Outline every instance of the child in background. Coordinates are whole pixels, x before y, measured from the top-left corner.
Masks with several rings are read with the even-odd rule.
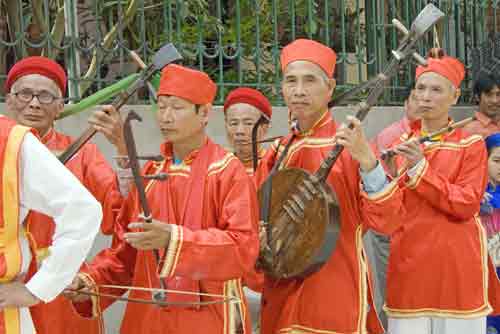
[[[488,166],[489,180],[485,194],[481,206],[480,214],[482,223],[486,230],[488,241],[488,250],[493,262],[497,268],[497,276],[500,276],[500,133],[496,133],[485,138],[488,154]],[[487,319],[487,334],[500,334],[500,316],[489,316]]]

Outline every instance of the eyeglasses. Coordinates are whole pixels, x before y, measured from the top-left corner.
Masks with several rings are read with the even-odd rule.
[[[59,98],[46,91],[43,91],[36,94],[32,91],[27,89],[23,89],[23,90],[11,94],[16,96],[19,100],[25,103],[27,103],[31,102],[34,97],[38,97],[37,98],[41,105],[42,104],[50,104],[59,99]]]

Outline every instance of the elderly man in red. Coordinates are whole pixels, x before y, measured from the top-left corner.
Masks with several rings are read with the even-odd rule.
[[[47,148],[55,153],[63,151],[75,139],[54,130],[54,122],[63,110],[64,104],[62,99],[65,93],[67,80],[64,69],[54,61],[44,57],[28,57],[16,63],[9,72],[5,83],[6,91],[10,92],[7,96],[7,113],[19,124],[34,128]],[[102,205],[104,213],[101,229],[104,234],[112,234],[113,224],[122,202],[116,175],[99,150],[94,144],[88,143],[65,165]],[[91,334],[101,332],[102,322],[100,315],[96,319],[83,318],[75,312],[70,302],[61,296],[49,303],[41,303],[29,308],[38,334],[77,333]],[[36,256],[33,260],[29,276],[33,276],[49,253],[56,226],[51,218],[37,211],[31,211],[25,220],[26,231]],[[107,115],[102,111],[97,111],[93,117],[93,121],[99,130],[112,140],[120,128],[118,113]],[[100,121],[96,117],[105,120]]]
[[[487,180],[487,156],[484,143],[480,136],[470,134],[462,129],[457,129],[448,134],[439,136],[421,146],[415,138],[445,127],[451,122],[448,115],[450,107],[456,103],[460,95],[460,86],[465,74],[463,63],[454,58],[437,54],[428,59],[428,66],[417,67],[415,92],[422,120],[411,124],[411,131],[402,137],[394,148],[398,154],[395,163],[399,171],[398,188],[392,195],[402,195],[405,214],[402,219],[405,223],[391,235],[391,240],[387,284],[387,296],[385,310],[389,319],[389,332],[395,334],[427,334],[434,333],[452,334],[486,333],[486,315],[492,311],[488,299],[488,278],[486,236],[478,217],[479,206]],[[390,219],[381,215],[380,219]]]
[[[257,141],[264,139],[269,127],[272,115],[272,106],[268,99],[259,91],[251,88],[237,88],[228,95],[224,104],[225,123],[227,139],[233,149],[235,154],[245,166],[248,174],[252,176],[254,174],[253,163],[253,155],[251,142],[252,138],[252,131],[257,121],[261,122],[257,131]],[[260,143],[257,146],[257,157],[259,162],[265,154],[265,150]]]
[[[117,222],[117,231],[114,238],[114,247],[100,253],[75,281],[73,287],[80,288],[87,286],[106,293],[99,286],[105,284],[117,284],[124,286],[159,288],[159,277],[164,279],[168,289],[179,290],[189,294],[167,293],[166,302],[191,302],[190,307],[148,305],[128,303],[121,329],[121,334],[144,333],[229,333],[241,332],[250,333],[250,324],[241,290],[241,278],[252,269],[258,253],[257,204],[255,187],[240,161],[231,153],[225,151],[206,136],[205,129],[212,103],[216,93],[216,84],[204,73],[177,65],[168,65],[163,71],[158,92],[158,123],[165,140],[160,148],[165,160],[159,163],[149,161],[144,168],[144,174],[169,173],[167,181],[151,181],[146,185],[147,197],[152,209],[153,223],[138,223],[141,212],[137,191],[132,190],[125,202]],[[236,296],[242,299],[241,303],[218,303],[207,305],[197,305],[198,301],[205,302],[213,299],[199,294],[207,293],[225,296]],[[151,300],[151,292],[132,289],[129,297]],[[90,314],[93,306],[89,300],[75,304],[82,313]],[[161,263],[156,263],[151,249],[159,249],[162,255]],[[101,298],[102,306],[109,305],[110,301]]]
[[[334,252],[328,262],[317,272],[303,279],[292,279],[274,280],[270,277],[265,277],[262,306],[262,333],[343,333],[379,333],[383,331],[373,306],[367,265],[362,243],[363,227],[362,222],[389,234],[394,227],[386,226],[374,219],[371,215],[380,215],[376,208],[383,205],[387,214],[396,214],[400,205],[395,196],[389,196],[395,184],[387,184],[386,176],[363,132],[359,121],[353,117],[348,118],[355,128],[351,129],[344,126],[338,129],[328,109],[328,105],[335,87],[333,76],[336,60],[335,52],[326,46],[312,40],[298,39],[282,49],[281,62],[284,77],[282,84],[283,96],[293,118],[301,131],[294,140],[284,161],[284,167],[297,167],[314,173],[337,142],[346,148],[332,169],[327,179],[328,185],[336,191],[341,213],[341,233]],[[263,181],[281,153],[283,145],[292,138],[289,134],[282,142],[280,151],[276,152],[277,143],[273,145],[266,155],[257,174],[259,182]]]
[[[231,91],[226,98],[224,108],[226,135],[229,143],[233,149],[234,153],[244,165],[249,176],[254,176],[254,168],[252,138],[252,133],[255,126],[259,122],[256,139],[258,141],[262,140],[266,136],[272,116],[272,106],[268,99],[259,91],[251,88],[242,87]],[[244,276],[244,285],[248,286],[252,291],[245,290],[253,320],[254,328],[258,327],[258,315],[260,312],[260,294],[254,292],[261,292],[263,281],[263,275],[255,271],[253,271]],[[261,144],[257,144],[257,167],[265,154],[265,150]]]

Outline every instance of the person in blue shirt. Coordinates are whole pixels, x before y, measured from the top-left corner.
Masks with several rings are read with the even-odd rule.
[[[500,133],[495,133],[485,138],[488,154],[488,168],[489,180],[481,207],[481,220],[487,232],[488,240],[500,232],[500,227]],[[487,319],[487,334],[500,334],[500,316],[489,316]],[[490,247],[490,241],[489,243],[489,250],[492,257],[493,261],[497,267],[497,276],[500,276],[500,271],[499,262],[496,256],[499,252],[494,250],[492,255],[491,248],[495,249],[500,248],[500,245]]]

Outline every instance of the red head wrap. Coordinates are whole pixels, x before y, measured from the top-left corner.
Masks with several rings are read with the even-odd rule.
[[[427,61],[428,62],[427,66],[418,66],[416,70],[416,81],[423,74],[429,72],[433,72],[438,74],[446,78],[453,83],[456,88],[459,88],[461,83],[465,76],[465,70],[464,66],[458,59],[445,55],[443,51],[439,49],[432,49],[429,54]]]
[[[163,69],[160,81],[160,85],[158,91],[158,96],[165,95],[177,96],[198,105],[211,104],[215,98],[217,87],[215,83],[210,78],[206,73],[179,65],[174,64],[170,64]]]
[[[64,95],[66,91],[66,86],[67,78],[64,69],[56,62],[48,58],[39,56],[31,56],[23,59],[15,64],[8,73],[5,85],[5,89],[8,93],[15,81],[24,76],[32,74],[38,74],[47,77],[55,82],[61,90],[62,94]]]
[[[242,103],[248,104],[253,106],[259,110],[269,121],[272,116],[272,108],[271,104],[267,98],[259,91],[251,88],[242,87],[234,90],[228,95],[224,104],[224,113],[230,107],[235,104]]]
[[[305,39],[297,39],[283,48],[281,55],[281,63],[282,71],[284,72],[288,64],[300,60],[312,62],[322,68],[329,78],[332,78],[334,73],[336,62],[336,54],[331,48],[313,40]]]

